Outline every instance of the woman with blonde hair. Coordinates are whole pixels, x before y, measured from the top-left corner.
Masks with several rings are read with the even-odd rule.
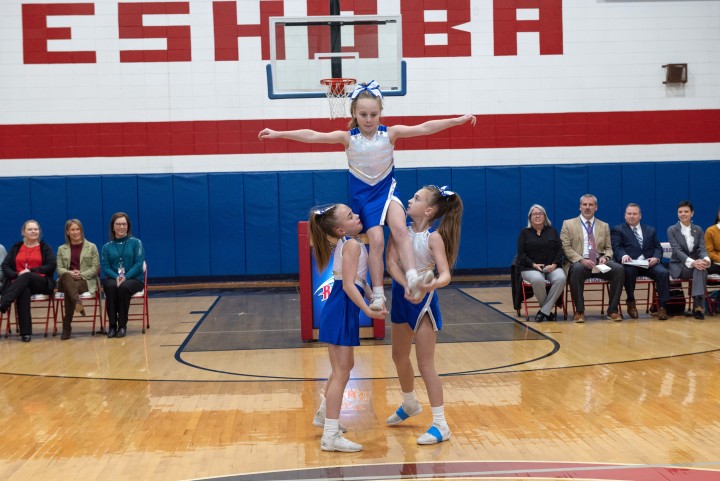
[[[85,317],[84,307],[80,295],[86,292],[94,293],[98,290],[97,279],[100,262],[98,250],[95,244],[85,239],[82,223],[77,219],[71,219],[65,222],[65,236],[66,242],[57,249],[58,292],[64,293],[64,299],[65,311],[62,320],[63,327],[61,340],[68,340],[71,335],[71,324],[75,311]]]

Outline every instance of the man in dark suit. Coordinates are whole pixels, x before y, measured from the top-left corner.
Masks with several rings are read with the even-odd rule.
[[[637,276],[645,276],[654,280],[657,286],[658,300],[658,320],[664,320],[668,319],[665,305],[669,298],[669,273],[666,267],[661,263],[662,255],[662,249],[654,228],[640,223],[642,217],[640,206],[635,203],[629,203],[625,210],[625,223],[617,225],[611,230],[611,239],[615,261],[624,264],[624,285],[627,298],[626,302],[629,315],[633,318],[639,318],[634,295]],[[647,268],[628,264],[630,261],[647,261]]]

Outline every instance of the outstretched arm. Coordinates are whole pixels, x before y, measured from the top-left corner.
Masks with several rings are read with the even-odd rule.
[[[444,241],[439,233],[434,232],[430,235],[428,244],[433,257],[435,261],[438,277],[427,284],[427,290],[432,290],[444,287],[450,283],[451,277],[449,266],[446,254]]]
[[[258,140],[273,139],[284,139],[307,143],[325,143],[330,144],[337,143],[342,144],[347,147],[349,140],[349,135],[347,131],[318,132],[313,130],[307,129],[288,131],[277,131],[266,128],[258,133]]]
[[[470,114],[468,114],[455,118],[441,119],[428,121],[414,126],[396,125],[388,128],[389,138],[392,143],[399,138],[404,138],[427,135],[430,135],[452,127],[462,125],[470,121],[473,126],[476,124],[476,117]]]
[[[352,302],[357,305],[364,314],[371,318],[383,318],[388,312],[384,309],[381,311],[374,311],[370,310],[368,305],[366,304],[362,295],[355,284],[355,280],[357,276],[361,248],[365,248],[355,241],[348,241],[343,245],[342,258],[342,276],[343,290]]]

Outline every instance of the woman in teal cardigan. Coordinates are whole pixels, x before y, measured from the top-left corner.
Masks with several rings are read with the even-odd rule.
[[[58,291],[64,293],[64,301],[65,311],[63,319],[63,327],[61,340],[68,340],[71,335],[71,325],[74,313],[76,312],[84,316],[85,312],[80,296],[86,292],[94,293],[98,290],[97,281],[99,266],[99,254],[95,244],[85,239],[82,224],[78,219],[69,219],[65,225],[65,235],[66,243],[59,247],[57,254]]]
[[[129,217],[124,212],[118,212],[113,215],[110,222],[110,241],[103,246],[101,254],[101,269],[104,276],[103,284],[106,300],[106,308],[109,320],[108,338],[116,337],[120,338],[125,337],[128,319],[128,312],[132,295],[144,289],[144,250],[140,240],[132,236],[131,223]]]

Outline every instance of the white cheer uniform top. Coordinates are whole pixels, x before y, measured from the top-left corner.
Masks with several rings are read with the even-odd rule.
[[[435,262],[429,247],[429,238],[434,229],[432,228],[422,232],[414,232],[411,225],[407,227],[413,248],[415,260],[415,267],[418,273],[421,274],[427,271],[434,271],[435,267]]]
[[[350,130],[350,141],[346,151],[350,172],[353,176],[367,184],[374,185],[380,182],[391,173],[394,164],[393,153],[394,147],[390,142],[387,127],[381,124],[372,139],[365,138],[358,128]]]
[[[367,249],[360,239],[354,238],[360,245],[361,249],[358,261],[358,272],[354,283],[364,290],[367,289],[367,264],[368,254]],[[342,280],[342,253],[344,245],[348,240],[353,239],[352,237],[345,237],[338,240],[334,251],[333,264],[333,276],[334,280]]]

